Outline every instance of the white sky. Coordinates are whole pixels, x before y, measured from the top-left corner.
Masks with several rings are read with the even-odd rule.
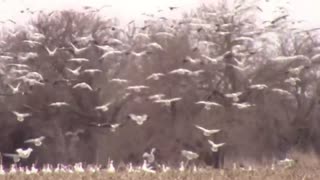
[[[172,16],[167,8],[169,6],[179,6],[179,12],[194,8],[201,3],[206,2],[216,2],[216,0],[0,0],[0,20],[4,20],[11,18],[20,21],[24,21],[26,18],[26,14],[21,14],[20,11],[29,7],[31,10],[48,9],[73,8],[80,8],[84,5],[88,5],[98,7],[105,5],[110,5],[113,7],[106,7],[103,12],[109,13],[113,16],[117,16],[123,21],[127,22],[134,19],[143,19],[142,13],[153,13],[160,9],[166,9],[161,13],[166,16]],[[307,20],[307,26],[320,27],[320,14],[319,10],[320,4],[320,0],[262,0],[261,7],[265,13],[264,15],[268,17],[274,15],[273,10],[276,6],[288,5],[292,17],[302,20]]]

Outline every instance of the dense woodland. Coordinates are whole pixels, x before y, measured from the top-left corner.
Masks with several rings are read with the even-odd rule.
[[[319,107],[320,84],[319,77],[320,49],[317,29],[308,30],[296,28],[296,22],[290,19],[290,15],[280,13],[274,20],[262,22],[258,17],[261,9],[254,4],[241,2],[230,7],[223,3],[203,6],[185,14],[181,20],[157,17],[151,18],[142,26],[136,25],[134,21],[126,25],[120,25],[116,19],[103,17],[96,11],[85,10],[81,11],[69,10],[36,13],[26,25],[3,26],[0,41],[0,152],[5,153],[14,153],[17,148],[33,147],[33,151],[29,159],[20,161],[22,164],[67,163],[83,162],[105,164],[109,158],[117,163],[124,162],[141,163],[143,153],[155,148],[156,161],[176,165],[182,160],[181,150],[185,149],[199,153],[196,163],[214,165],[218,159],[226,164],[239,161],[246,162],[266,163],[276,159],[283,159],[292,151],[320,154]],[[226,143],[217,153],[211,152],[208,138],[217,143]],[[220,129],[219,133],[206,137],[196,125],[210,129]],[[23,141],[44,136],[43,145],[38,147]],[[3,157],[4,163],[13,163],[11,158]]]

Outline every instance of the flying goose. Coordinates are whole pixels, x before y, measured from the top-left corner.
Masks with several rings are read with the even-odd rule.
[[[109,110],[109,105],[110,107],[111,103],[106,103],[106,104],[98,106],[95,107],[95,110],[102,110],[100,111],[105,112]]]
[[[46,45],[45,47],[46,51],[47,51],[49,56],[51,56],[51,57],[55,55],[58,49],[56,46],[53,50],[50,50]]]
[[[149,89],[149,87],[147,86],[141,85],[138,85],[134,86],[129,86],[128,85],[127,90],[134,90],[132,91],[139,93],[137,92],[141,92],[142,89]]]
[[[148,119],[149,119],[149,116],[147,114],[139,115],[134,114],[130,113],[128,116],[131,120],[135,121],[138,125],[143,125],[144,122]]]
[[[86,83],[84,82],[76,84],[72,87],[75,89],[77,88],[82,89],[86,89],[90,91],[93,91],[92,87]]]
[[[213,106],[218,107],[224,107],[220,104],[215,102],[205,101],[199,101],[194,104],[203,104],[205,108],[205,109],[210,110],[211,110],[212,105]]]
[[[45,136],[39,136],[41,137],[26,140],[23,142],[28,143],[32,143],[36,146],[41,146],[43,142],[43,141],[45,138]]]
[[[19,90],[21,83],[17,83],[19,84],[15,87],[13,87],[10,83],[9,85],[10,89],[11,89],[13,94],[17,94],[19,91]]]
[[[213,130],[206,129],[200,126],[196,125],[194,126],[199,129],[203,132],[203,135],[208,137],[216,133],[220,132],[220,129],[211,129]]]
[[[211,146],[211,150],[214,152],[218,152],[218,148],[219,148],[225,145],[225,143],[223,143],[215,144],[213,141],[209,140],[208,141]]]
[[[73,70],[74,69],[66,68],[66,70],[67,70],[72,74],[75,76],[79,76],[80,75],[80,71],[82,67],[83,66],[81,66],[77,67],[77,68]]]
[[[22,122],[26,119],[24,118],[31,116],[31,113],[20,113],[16,111],[12,111],[13,114],[16,115],[17,121]]]
[[[200,156],[196,153],[191,151],[186,150],[182,150],[181,152],[182,156],[183,156],[189,161],[195,159],[196,159]]]
[[[150,80],[159,80],[160,78],[161,77],[165,75],[162,73],[154,73],[152,74],[145,79]]]

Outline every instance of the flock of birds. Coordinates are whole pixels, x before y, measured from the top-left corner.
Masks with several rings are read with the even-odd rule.
[[[101,56],[96,60],[102,62],[122,56],[143,59],[157,52],[165,52],[166,50],[160,43],[151,41],[150,35],[142,31],[136,34],[133,38],[134,41],[141,39],[146,40],[147,43],[143,46],[144,50],[138,52],[128,49],[121,49],[117,47],[128,47],[122,40],[114,38],[110,38],[106,44],[96,44],[93,35],[89,35],[80,37],[74,36],[78,43],[69,41],[62,47],[45,44],[46,35],[36,32],[29,32],[30,39],[23,40],[21,43],[27,46],[31,49],[44,49],[48,58],[61,56],[59,54],[68,52],[69,58],[65,59],[66,65],[73,64],[75,68],[65,66],[65,76],[70,78],[65,78],[61,80],[65,82],[75,91],[79,90],[85,93],[95,92],[98,90],[86,82],[76,82],[77,78],[83,75],[94,76],[104,73],[103,69],[95,68],[84,68],[93,60],[82,56],[93,48],[102,51]],[[34,68],[28,65],[28,60],[36,58],[40,56],[37,52],[31,52],[15,55],[13,53],[2,51],[0,57],[6,70],[14,75],[13,84],[7,84],[11,91],[10,95],[27,95],[24,90],[26,86],[32,87],[37,86],[41,87],[46,86],[45,79],[41,73],[31,70]],[[182,61],[192,65],[207,64],[224,64],[224,68],[231,68],[235,71],[240,72],[244,72],[248,71],[249,66],[240,60],[236,59],[235,51],[229,51],[215,58],[203,53],[199,58],[193,58],[187,55]],[[214,108],[225,108],[227,103],[232,107],[241,110],[253,108],[257,105],[247,102],[241,101],[241,97],[246,92],[235,92],[233,93],[218,93],[227,101],[223,103],[209,100],[199,100],[194,104],[203,106],[205,110],[210,110]],[[193,71],[182,67],[171,70],[165,73],[154,73],[147,76],[145,81],[158,81],[167,76],[194,77],[198,77],[205,73],[205,70],[201,69]],[[135,85],[129,85],[130,80],[115,77],[109,80],[110,83],[118,84],[126,87],[127,95],[146,91],[153,87],[141,84]],[[165,107],[171,107],[175,102],[183,101],[183,97],[167,97],[162,93],[152,94],[147,98],[154,103],[162,105]],[[19,148],[13,153],[4,153],[1,155],[12,158],[14,163],[18,163],[21,159],[25,159],[29,158],[34,149],[30,147],[26,149]],[[139,170],[151,172],[156,172],[150,167],[156,160],[155,154],[156,149],[154,147],[150,153],[147,152],[142,155],[144,162]],[[269,87],[265,84],[250,84],[247,89],[261,91],[269,90],[280,95],[292,95],[289,91],[282,89]],[[298,56],[277,57],[274,61],[281,62],[294,61],[298,59],[306,59],[312,63],[320,61],[320,53],[311,58]],[[134,121],[138,126],[142,126],[151,117],[146,114],[142,114],[128,113],[128,119]],[[100,128],[109,128],[111,132],[115,132],[124,123],[106,123],[89,122],[88,125]],[[307,66],[294,67],[288,70],[292,77],[288,78],[288,83],[292,84],[298,81],[298,76]],[[12,110],[12,113],[18,122],[23,122],[33,116],[33,112],[21,112],[18,110]],[[183,148],[180,153],[188,162],[198,158],[200,154]],[[202,132],[204,136],[208,138],[222,131],[219,129],[208,129],[196,124],[195,127]],[[45,143],[46,136],[41,136],[26,140],[23,142],[32,144],[36,147],[39,147]],[[59,101],[48,103],[49,108],[66,108],[72,106],[71,102]],[[113,104],[111,101],[95,106],[94,110],[104,113],[108,111]],[[217,143],[210,139],[207,142],[212,152],[218,152],[226,143]],[[158,32],[153,36],[166,40],[171,39],[176,37],[175,33],[171,32]],[[67,171],[72,169],[60,165],[54,170],[49,165],[42,169],[43,172]],[[226,29],[230,25],[220,24],[216,30],[220,35],[230,34]],[[242,42],[255,42],[254,38],[247,36],[238,37],[233,41]],[[197,24],[193,23],[192,26],[197,27],[196,32],[208,30],[206,24]],[[76,136],[85,130],[79,129],[73,132],[69,131],[64,134],[67,136]],[[72,171],[81,172],[85,171],[81,163],[75,165]],[[110,161],[108,172],[115,172],[113,161]],[[18,37],[19,32],[9,32],[10,37]],[[29,173],[38,172],[33,165],[32,170],[26,169],[25,171]],[[10,172],[21,171],[13,165]],[[95,167],[91,167],[89,171],[95,171],[100,168]],[[233,63],[227,63],[227,58],[233,59]],[[274,24],[286,17],[270,22]],[[134,171],[131,164],[127,171]],[[179,169],[184,170],[184,161]],[[168,169],[168,167],[163,166],[163,170]],[[114,31],[120,30],[113,27]],[[205,42],[209,45],[213,42]],[[0,169],[0,174],[4,171]],[[87,44],[80,46],[78,44]]]

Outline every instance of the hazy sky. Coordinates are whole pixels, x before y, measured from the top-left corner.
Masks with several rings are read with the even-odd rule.
[[[20,13],[21,10],[28,8],[32,10],[47,9],[74,8],[80,8],[85,5],[100,7],[104,5],[110,5],[113,7],[107,7],[103,10],[105,12],[118,17],[123,20],[128,21],[135,19],[143,19],[142,12],[149,13],[155,12],[160,9],[164,9],[167,11],[160,12],[164,15],[168,16],[168,15],[172,16],[167,9],[168,6],[179,6],[179,12],[191,9],[204,2],[210,2],[210,0],[0,0],[0,19],[4,20],[10,18],[24,20],[26,16]],[[274,8],[278,6],[286,5],[293,17],[308,21],[308,26],[320,26],[320,18],[318,18],[319,13],[320,1],[318,0],[262,0],[260,4],[265,13],[264,16],[271,16]],[[212,2],[217,0],[211,0]]]

